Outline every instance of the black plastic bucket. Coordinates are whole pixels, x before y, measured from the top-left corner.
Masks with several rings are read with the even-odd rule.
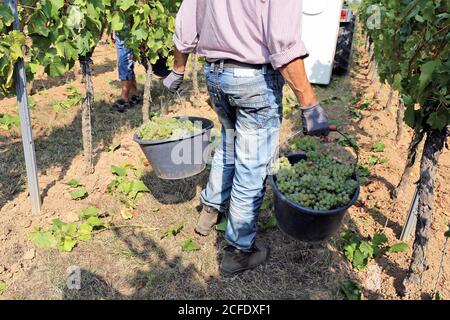
[[[178,119],[186,119],[195,123],[201,122],[203,128],[191,136],[184,138],[157,141],[141,140],[135,132],[134,139],[140,146],[149,162],[152,166],[157,176],[162,179],[171,180],[187,178],[201,173],[206,168],[206,159],[211,137],[211,131],[214,126],[213,121],[200,117],[174,117]]]
[[[311,242],[316,242],[325,240],[338,231],[341,225],[342,220],[346,213],[348,208],[352,206],[357,201],[360,190],[359,183],[350,202],[344,207],[326,211],[319,211],[302,207],[289,199],[281,193],[276,183],[276,176],[272,175],[269,178],[274,194],[274,205],[276,218],[278,226],[284,233],[297,240]],[[307,158],[305,154],[294,154],[286,156],[290,163],[294,164],[303,159]],[[357,179],[356,174],[353,178]]]
[[[153,64],[152,65],[152,73],[161,78],[165,78],[166,77],[170,74],[171,70],[167,67],[167,57],[159,57],[157,61]]]

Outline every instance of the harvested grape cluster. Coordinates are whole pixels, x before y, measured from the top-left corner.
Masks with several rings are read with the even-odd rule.
[[[291,150],[295,151],[300,150],[304,152],[316,151],[318,147],[318,143],[317,138],[316,138],[309,136],[303,136],[294,139],[291,141],[290,146]]]
[[[145,140],[150,140],[154,141],[158,140],[175,139],[179,138],[188,137],[192,135],[197,129],[192,121],[173,118],[167,117],[162,117],[160,118],[154,118],[149,122],[145,124],[139,129],[138,134],[138,138]]]
[[[353,178],[354,168],[350,165],[337,162],[329,156],[320,154],[316,152],[309,152],[307,155],[307,160],[302,160],[297,163],[292,165],[286,157],[280,158],[280,165],[279,170],[276,176],[276,182],[279,189],[287,198],[303,207],[321,211],[334,209],[346,205],[351,199],[357,187],[357,181]]]

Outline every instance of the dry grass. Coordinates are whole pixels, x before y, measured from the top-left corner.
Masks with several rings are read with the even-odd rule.
[[[67,187],[64,182],[80,174],[82,166],[81,127],[78,107],[64,114],[55,114],[45,102],[48,96],[59,97],[65,86],[50,82],[46,97],[34,96],[40,108],[33,111],[37,130],[36,143],[41,187],[44,194],[43,216],[31,217],[26,192],[20,191],[25,175],[21,142],[8,133],[0,133],[0,262],[7,270],[0,278],[7,283],[7,289],[1,298],[27,299],[342,299],[338,289],[340,281],[350,278],[364,281],[365,275],[352,270],[341,254],[341,243],[337,236],[322,244],[308,244],[291,240],[277,229],[261,231],[258,238],[269,243],[272,254],[267,264],[233,278],[221,278],[218,268],[224,243],[223,234],[215,232],[205,239],[192,232],[198,213],[199,193],[207,182],[208,171],[192,178],[177,182],[160,180],[148,166],[143,179],[152,192],[142,198],[130,223],[147,228],[122,228],[99,233],[92,241],[81,243],[71,253],[37,250],[36,257],[30,261],[24,261],[21,256],[33,245],[25,238],[35,225],[48,225],[50,220],[57,217],[64,219],[68,213],[75,213],[89,205],[96,205],[119,221],[120,203],[104,191],[111,179],[110,166],[125,163],[142,164],[142,154],[130,137],[142,119],[140,110],[132,110],[124,114],[111,113],[108,106],[115,97],[116,88],[114,67],[106,57],[113,54],[111,48],[101,46],[93,59],[101,67],[94,79],[97,100],[93,114],[93,125],[95,153],[95,175],[79,178],[87,188],[90,195],[80,203],[67,200]],[[380,229],[389,214],[384,208],[389,207],[388,191],[401,172],[401,154],[405,152],[405,145],[388,151],[395,165],[373,168],[373,182],[377,187],[370,201],[368,189],[363,187],[362,200],[346,217],[345,224],[366,236]],[[366,89],[363,71],[356,66],[357,76],[336,78],[329,87],[316,87],[321,100],[335,97],[344,98],[345,102],[336,101],[326,106],[333,122],[356,136],[362,148],[362,162],[366,161],[370,153],[370,140],[379,139],[379,129],[370,126],[382,113],[363,115],[369,120],[359,123],[349,118],[348,109],[352,96]],[[407,254],[400,256],[389,256],[376,262],[383,267],[383,289],[377,292],[364,291],[367,298],[396,298],[395,289],[405,273]],[[81,268],[81,290],[69,290],[66,285],[67,269],[70,265]],[[207,101],[204,91],[194,99],[188,98],[187,112],[218,120],[210,108],[194,108],[191,102],[197,99]],[[298,129],[299,115],[295,112],[286,117],[281,138],[285,139]],[[403,214],[390,216],[392,222],[386,231],[391,241],[397,236]],[[201,244],[201,250],[188,253],[182,252],[181,245],[188,237]],[[183,221],[185,226],[176,237],[160,238],[167,228]],[[105,153],[103,148],[120,141],[123,146],[114,153]],[[8,112],[14,112],[13,100],[2,100],[0,104]],[[270,209],[261,212],[260,221],[266,221],[272,213]],[[160,84],[155,80],[156,98],[160,92]],[[19,264],[18,272],[10,272],[13,264]],[[392,123],[393,119],[381,118],[386,123]],[[388,138],[389,126],[383,134]],[[448,269],[443,273],[448,278]]]

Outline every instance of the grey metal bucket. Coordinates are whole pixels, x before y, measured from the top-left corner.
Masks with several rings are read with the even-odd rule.
[[[211,138],[211,131],[215,124],[211,120],[199,117],[174,117],[178,119],[186,119],[195,122],[201,122],[201,130],[188,137],[183,138],[155,141],[143,140],[138,137],[136,132],[134,136],[134,141],[138,143],[155,172],[158,177],[162,179],[169,180],[184,179],[201,173],[206,167],[206,158]]]

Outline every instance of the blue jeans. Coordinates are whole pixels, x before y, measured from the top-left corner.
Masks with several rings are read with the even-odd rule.
[[[278,145],[279,134],[282,118],[282,91],[284,80],[279,72],[274,70],[233,68],[224,68],[220,65],[216,65],[207,63],[204,70],[211,101],[222,125],[222,139],[215,151],[208,184],[201,194],[201,203],[215,208],[225,214],[229,201],[228,223],[225,237],[228,243],[243,251],[250,250],[255,241],[259,211],[265,192],[265,183],[268,172],[268,166],[273,158]]]
[[[129,49],[125,47],[124,41],[119,38],[116,32],[115,39],[115,43],[117,51],[118,66],[119,80],[135,80],[134,66],[134,62],[131,56],[132,56],[133,52]]]

